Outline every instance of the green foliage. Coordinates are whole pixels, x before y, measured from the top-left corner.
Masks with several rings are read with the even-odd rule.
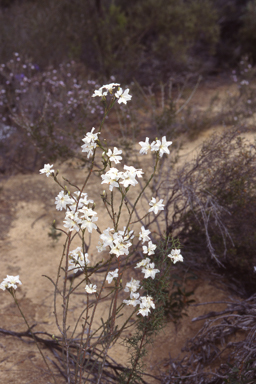
[[[50,228],[50,233],[49,231],[48,235],[53,241],[57,243],[59,239],[62,234],[63,233],[58,232],[60,233],[57,232],[56,225],[55,221],[54,221]]]
[[[196,275],[190,275],[183,279],[177,274],[171,274],[171,280],[173,283],[172,290],[165,304],[165,316],[170,319],[176,323],[184,316],[187,316],[186,311],[189,305],[195,302],[195,300],[189,298],[194,294],[194,291],[186,291],[186,284],[188,280],[192,280],[196,279]]]

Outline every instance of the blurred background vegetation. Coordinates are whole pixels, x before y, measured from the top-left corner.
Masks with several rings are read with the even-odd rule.
[[[175,71],[201,72],[212,74],[234,66],[246,54],[250,60],[256,61],[256,22],[256,0],[135,0],[128,2],[124,0],[43,0],[0,0],[0,54],[1,62],[9,61],[15,51],[32,59],[42,70],[50,65],[55,65],[71,60],[80,61],[99,75],[108,77],[114,75],[128,83],[135,77],[143,84],[149,84],[153,81],[164,81]]]

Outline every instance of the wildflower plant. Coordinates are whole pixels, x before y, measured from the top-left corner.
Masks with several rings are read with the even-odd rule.
[[[115,147],[110,149],[103,137],[104,122],[115,103],[125,104],[131,100],[129,89],[123,90],[118,83],[112,83],[95,90],[92,97],[100,97],[104,107],[104,115],[99,128],[93,127],[82,140],[82,150],[89,162],[87,174],[81,188],[64,178],[69,186],[63,185],[58,172],[53,169],[53,165],[46,163],[39,173],[51,177],[62,189],[55,199],[56,209],[63,212],[63,228],[57,228],[66,238],[58,269],[56,278],[48,277],[54,286],[54,315],[59,333],[58,341],[62,349],[64,375],[68,383],[84,383],[95,378],[93,382],[102,383],[108,361],[108,352],[124,332],[131,327],[130,320],[137,326],[137,336],[126,340],[127,344],[136,345],[131,368],[124,371],[120,382],[131,383],[136,381],[140,374],[140,361],[145,351],[145,345],[159,327],[159,313],[163,317],[163,309],[161,302],[165,294],[171,264],[183,260],[178,249],[170,250],[168,238],[160,253],[148,228],[142,225],[138,231],[134,217],[139,202],[153,178],[160,160],[164,155],[169,154],[169,147],[172,143],[164,137],[149,144],[149,140],[140,143],[142,155],[149,151],[153,152],[155,164],[151,176],[145,180],[144,170],[122,164],[122,151]],[[93,175],[97,176],[101,187],[110,190],[102,192],[101,199],[112,224],[107,228],[102,228],[99,223],[96,203],[86,191],[89,182]],[[85,296],[84,305],[74,325],[71,318],[70,311],[72,298],[78,293]],[[146,216],[158,215],[165,209],[164,200],[151,197]],[[10,290],[16,289],[19,277],[7,277],[1,284],[0,288]],[[128,195],[131,189],[135,187],[142,178],[145,182],[134,201],[128,205]],[[98,236],[98,257],[88,255],[91,235]],[[109,312],[107,318],[101,316],[101,324],[97,323],[101,303],[109,299]],[[101,165],[98,164],[97,152],[101,152]],[[126,275],[129,270],[130,280]]]

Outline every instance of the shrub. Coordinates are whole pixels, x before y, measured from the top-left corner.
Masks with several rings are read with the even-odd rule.
[[[242,137],[242,132],[238,128],[226,131],[221,135],[215,135],[204,143],[197,156],[184,166],[175,168],[169,164],[162,164],[161,172],[155,179],[153,190],[160,198],[164,198],[166,203],[165,218],[165,230],[159,229],[163,227],[156,216],[154,220],[158,226],[159,233],[163,236],[177,236],[185,250],[187,264],[194,268],[214,268],[227,276],[230,282],[234,281],[239,294],[247,296],[253,293],[255,289],[255,277],[253,267],[256,263],[255,257],[256,237],[256,223],[255,219],[256,197],[255,183],[256,157],[255,144],[249,142]]]
[[[254,313],[256,308],[256,299],[255,294],[245,300],[237,300],[225,303],[228,304],[223,311],[213,311],[207,314],[193,319],[192,321],[204,320],[204,324],[195,337],[187,341],[185,348],[182,350],[187,354],[180,360],[169,359],[169,373],[163,374],[162,384],[176,383],[195,384],[201,383],[208,384],[254,384],[256,377],[256,367],[255,363],[256,351],[254,339],[255,329]],[[236,334],[239,338],[235,338]]]

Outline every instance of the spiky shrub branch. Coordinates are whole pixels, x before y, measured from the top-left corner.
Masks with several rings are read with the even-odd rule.
[[[204,324],[195,337],[188,340],[183,351],[188,353],[182,360],[172,359],[169,362],[169,373],[163,376],[162,382],[165,384],[181,382],[185,384],[193,384],[202,383],[206,384],[243,383],[251,384],[255,382],[256,376],[256,366],[255,362],[256,358],[255,335],[256,331],[255,322],[256,298],[255,294],[243,301],[235,300],[232,302],[226,302],[226,309],[219,311],[213,311],[207,314],[193,319],[192,321],[204,320]],[[215,369],[210,368],[215,365]]]

